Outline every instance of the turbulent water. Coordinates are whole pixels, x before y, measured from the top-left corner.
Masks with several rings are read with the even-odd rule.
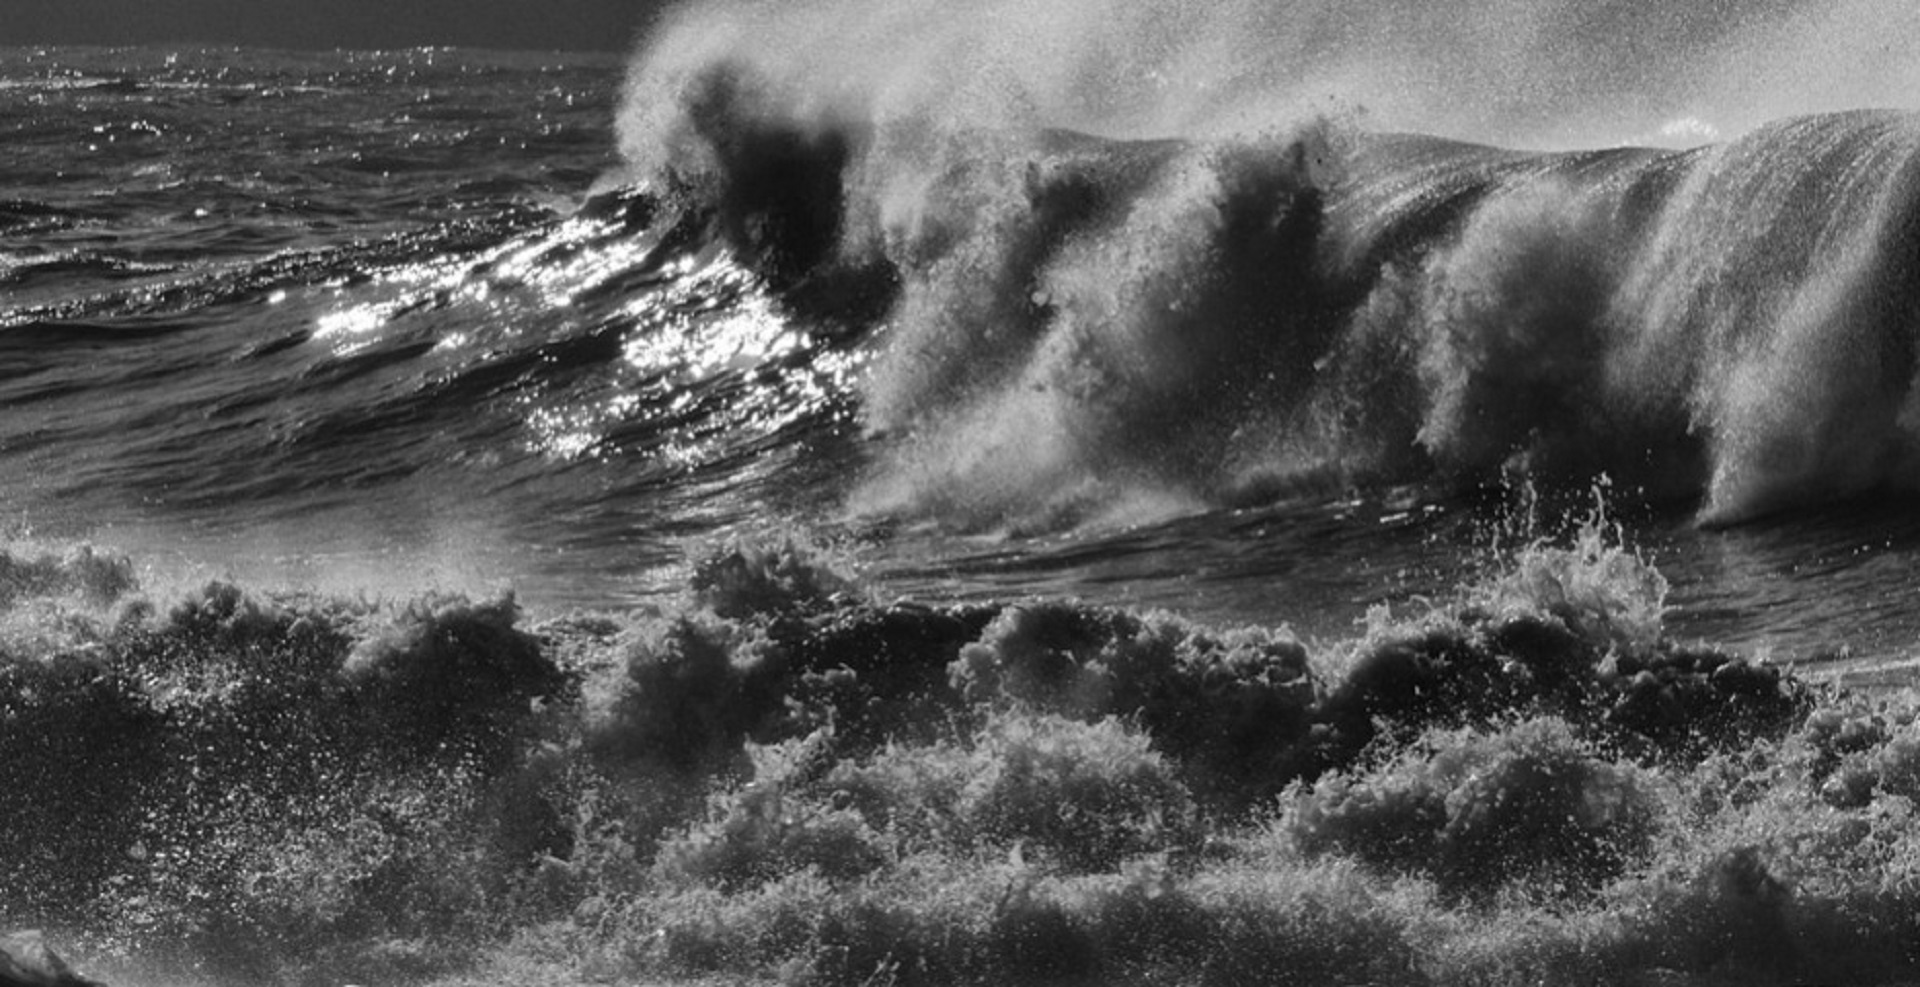
[[[1485,982],[1499,951],[1422,953],[1457,905],[1511,880],[1610,915],[1641,898],[1731,916],[1792,883],[1749,818],[1709,848],[1651,837],[1707,803],[1700,745],[1759,736],[1805,770],[1822,806],[1885,816],[1879,793],[1908,803],[1911,717],[1813,701],[1763,664],[1897,693],[1920,651],[1920,115],[1851,101],[1837,87],[1773,120],[1747,119],[1711,93],[1640,120],[1628,85],[1580,61],[1539,101],[1404,99],[1405,87],[1445,75],[1396,43],[1367,63],[1330,58],[1379,25],[1333,20],[1253,61],[1234,30],[1277,44],[1256,13],[1185,24],[1174,6],[1053,5],[1039,45],[989,3],[964,16],[829,5],[683,9],[632,60],[435,50],[318,54],[182,49],[0,49],[0,501],[11,536],[4,583],[9,792],[91,776],[69,803],[38,793],[0,829],[1,920],[63,929],[124,978],[322,981],[454,977],[473,942],[512,942],[502,963],[560,962],[572,975],[984,979],[1026,968],[997,952],[913,952],[914,932],[856,964],[764,912],[790,891],[817,917],[851,905],[798,880],[864,875],[868,908],[894,908],[878,858],[992,859],[995,877],[1049,846],[1043,898],[1098,956],[1068,974],[1179,980],[1180,946],[1117,963],[1077,881],[1146,854],[1186,876],[1197,929],[1259,895],[1209,883],[1214,826],[1244,859],[1348,860],[1433,882],[1383,982]],[[1413,862],[1367,812],[1526,757],[1568,760],[1612,837],[1541,833],[1544,871],[1490,863],[1463,822]],[[973,756],[1088,758],[1129,774],[1107,830],[1063,834],[1003,817],[956,760],[901,767],[894,703],[939,705]],[[726,848],[767,811],[748,786],[700,814],[696,793],[749,776],[741,744],[825,827],[755,863]],[[1506,729],[1380,699],[1410,648],[1442,694],[1496,677]],[[953,774],[968,796],[881,825],[861,801],[892,772]],[[1715,978],[1755,971],[1643,943],[1591,961]],[[1403,714],[1438,733],[1350,778],[1374,718]],[[1180,685],[1213,660],[1251,684],[1232,714]],[[1292,781],[1310,786],[1259,840],[1225,822]],[[1239,731],[1217,743],[1162,706],[1192,700]],[[1311,864],[1288,879],[1351,897],[1349,864]],[[1326,970],[1359,964],[1376,929],[1343,926]],[[1061,701],[1062,671],[1021,670],[1040,653],[1097,672]],[[834,773],[770,762],[838,737]],[[670,917],[691,900],[713,914],[709,943]],[[664,773],[681,799],[640,797],[631,779]],[[1785,17],[1740,35],[1749,46],[1810,25]],[[1832,930],[1788,915],[1809,957]],[[1262,982],[1265,968],[1228,966],[1201,982]],[[1685,62],[1728,78],[1735,48]],[[1678,61],[1639,68],[1679,93]]]
[[[1529,482],[1584,486],[1604,474],[1672,582],[1679,625],[1783,659],[1905,656],[1920,619],[1908,604],[1916,529],[1898,502],[1913,483],[1908,225],[1914,124],[1896,113],[1839,114],[1784,122],[1700,151],[1521,154],[1309,120],[1254,139],[1112,142],[1051,130],[916,132],[926,121],[878,125],[837,106],[797,107],[732,62],[702,70],[681,121],[631,121],[676,94],[632,96],[626,140],[678,162],[614,157],[615,64],[444,52],[299,57],[158,51],[8,53],[4,299],[5,505],[17,531],[117,545],[162,571],[405,595],[411,586],[512,587],[538,607],[621,606],[669,592],[702,538],[785,527],[839,542],[890,586],[952,598],[1058,591],[1240,620],[1289,619],[1339,634],[1372,603],[1444,594],[1478,563]],[[1702,537],[1696,520],[1759,522]]]

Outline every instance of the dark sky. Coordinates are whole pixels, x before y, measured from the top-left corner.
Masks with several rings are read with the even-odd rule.
[[[667,0],[0,0],[0,45],[67,44],[125,44],[190,42],[298,48],[383,48],[448,45],[511,49],[628,50],[645,21]]]

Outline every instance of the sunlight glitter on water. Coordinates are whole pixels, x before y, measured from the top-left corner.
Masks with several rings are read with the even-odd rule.
[[[316,319],[315,340],[333,340],[332,352],[335,357],[349,356],[370,344],[374,335],[391,317],[394,306],[389,303],[356,306],[324,314]]]
[[[726,264],[700,280],[719,289],[715,294],[742,293],[732,308],[707,318],[703,310],[710,300],[697,296],[638,299],[628,311],[658,321],[649,331],[629,341],[624,354],[625,361],[641,373],[670,375],[684,382],[702,381],[722,373],[745,371],[777,359],[805,351],[810,344],[805,332],[793,327],[767,296],[752,290],[750,277]]]

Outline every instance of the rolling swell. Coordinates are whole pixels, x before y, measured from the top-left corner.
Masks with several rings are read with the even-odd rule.
[[[858,95],[806,90],[757,66],[717,58],[663,82],[685,113],[626,143],[674,149],[635,164],[642,181],[715,218],[713,228],[791,298],[860,296],[885,328],[862,389],[866,428],[882,440],[877,464],[853,499],[860,511],[955,518],[963,526],[1070,524],[1091,515],[1239,503],[1323,488],[1418,483],[1444,492],[1512,473],[1581,484],[1604,472],[1655,501],[1691,504],[1704,523],[1733,523],[1790,506],[1915,487],[1915,153],[1920,124],[1904,113],[1865,111],[1786,119],[1721,145],[1681,151],[1516,152],[1438,138],[1369,132],[1341,120],[1317,117],[1240,139],[1118,141],[1035,126],[990,130],[881,111]]]

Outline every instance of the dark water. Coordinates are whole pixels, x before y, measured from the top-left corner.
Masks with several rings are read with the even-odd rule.
[[[772,529],[834,543],[885,586],[936,599],[1063,593],[1340,635],[1372,604],[1447,595],[1520,530],[1530,484],[1566,486],[1549,515],[1585,510],[1593,478],[1673,585],[1674,626],[1777,659],[1906,657],[1916,630],[1907,412],[1912,368],[1909,227],[1914,123],[1889,113],[1835,116],[1776,126],[1718,150],[1515,155],[1449,142],[1367,136],[1330,123],[1255,142],[1109,144],[1052,132],[949,136],[920,145],[800,116],[734,75],[709,76],[690,138],[673,190],[614,152],[620,66],[611,60],[441,52],[310,56],[160,50],[7,52],[0,451],[10,523],[41,538],[112,543],[170,579],[227,573],[268,584],[382,591],[510,585],[537,608],[618,606],[671,593],[691,552],[723,535]],[[897,187],[910,181],[924,197],[903,214]],[[1703,533],[1699,518],[1753,523]]]
[[[1920,632],[1920,115],[1851,106],[1714,127],[1661,103],[1655,129],[1598,110],[1628,87],[1584,62],[1564,67],[1582,95],[1464,109],[1283,99],[1220,26],[1069,17],[1072,59],[957,25],[829,3],[803,9],[689,6],[627,59],[434,50],[316,54],[194,49],[0,50],[0,691],[0,784],[24,795],[0,825],[1,926],[47,925],[126,982],[395,983],[477,976],[483,983],[693,977],[873,983],[911,946],[927,982],[988,981],[1030,960],[1020,935],[943,958],[929,943],[1001,928],[1014,886],[1099,940],[1107,884],[1177,872],[1204,944],[1250,907],[1285,909],[1233,880],[1331,888],[1328,976],[1374,966],[1366,915],[1406,910],[1392,983],[1496,982],[1572,941],[1586,962],[1728,982],[1752,927],[1871,970],[1910,971],[1911,882],[1835,843],[1794,866],[1840,813],[1898,863],[1915,792],[1910,676]],[[977,793],[1006,758],[1149,772],[1119,790],[1170,792],[1128,839],[1145,864],[1026,822],[880,825],[857,785]],[[966,900],[862,954],[821,922],[915,907],[929,879]],[[1432,838],[1472,874],[1365,842],[1396,805],[1413,820],[1493,806]],[[1907,696],[1904,714],[1801,687],[1745,660]],[[1573,870],[1538,874],[1481,857],[1507,824]],[[1462,944],[1481,907],[1534,907],[1516,938]],[[1174,27],[1214,39],[1216,60],[1147,42]],[[727,858],[729,840],[766,839],[771,862]],[[1681,936],[1662,908],[1725,924]],[[1291,823],[1247,822],[1287,790]],[[1402,77],[1369,62],[1359,96]],[[1196,983],[1266,982],[1208,965]],[[1546,803],[1547,822],[1501,812]]]

